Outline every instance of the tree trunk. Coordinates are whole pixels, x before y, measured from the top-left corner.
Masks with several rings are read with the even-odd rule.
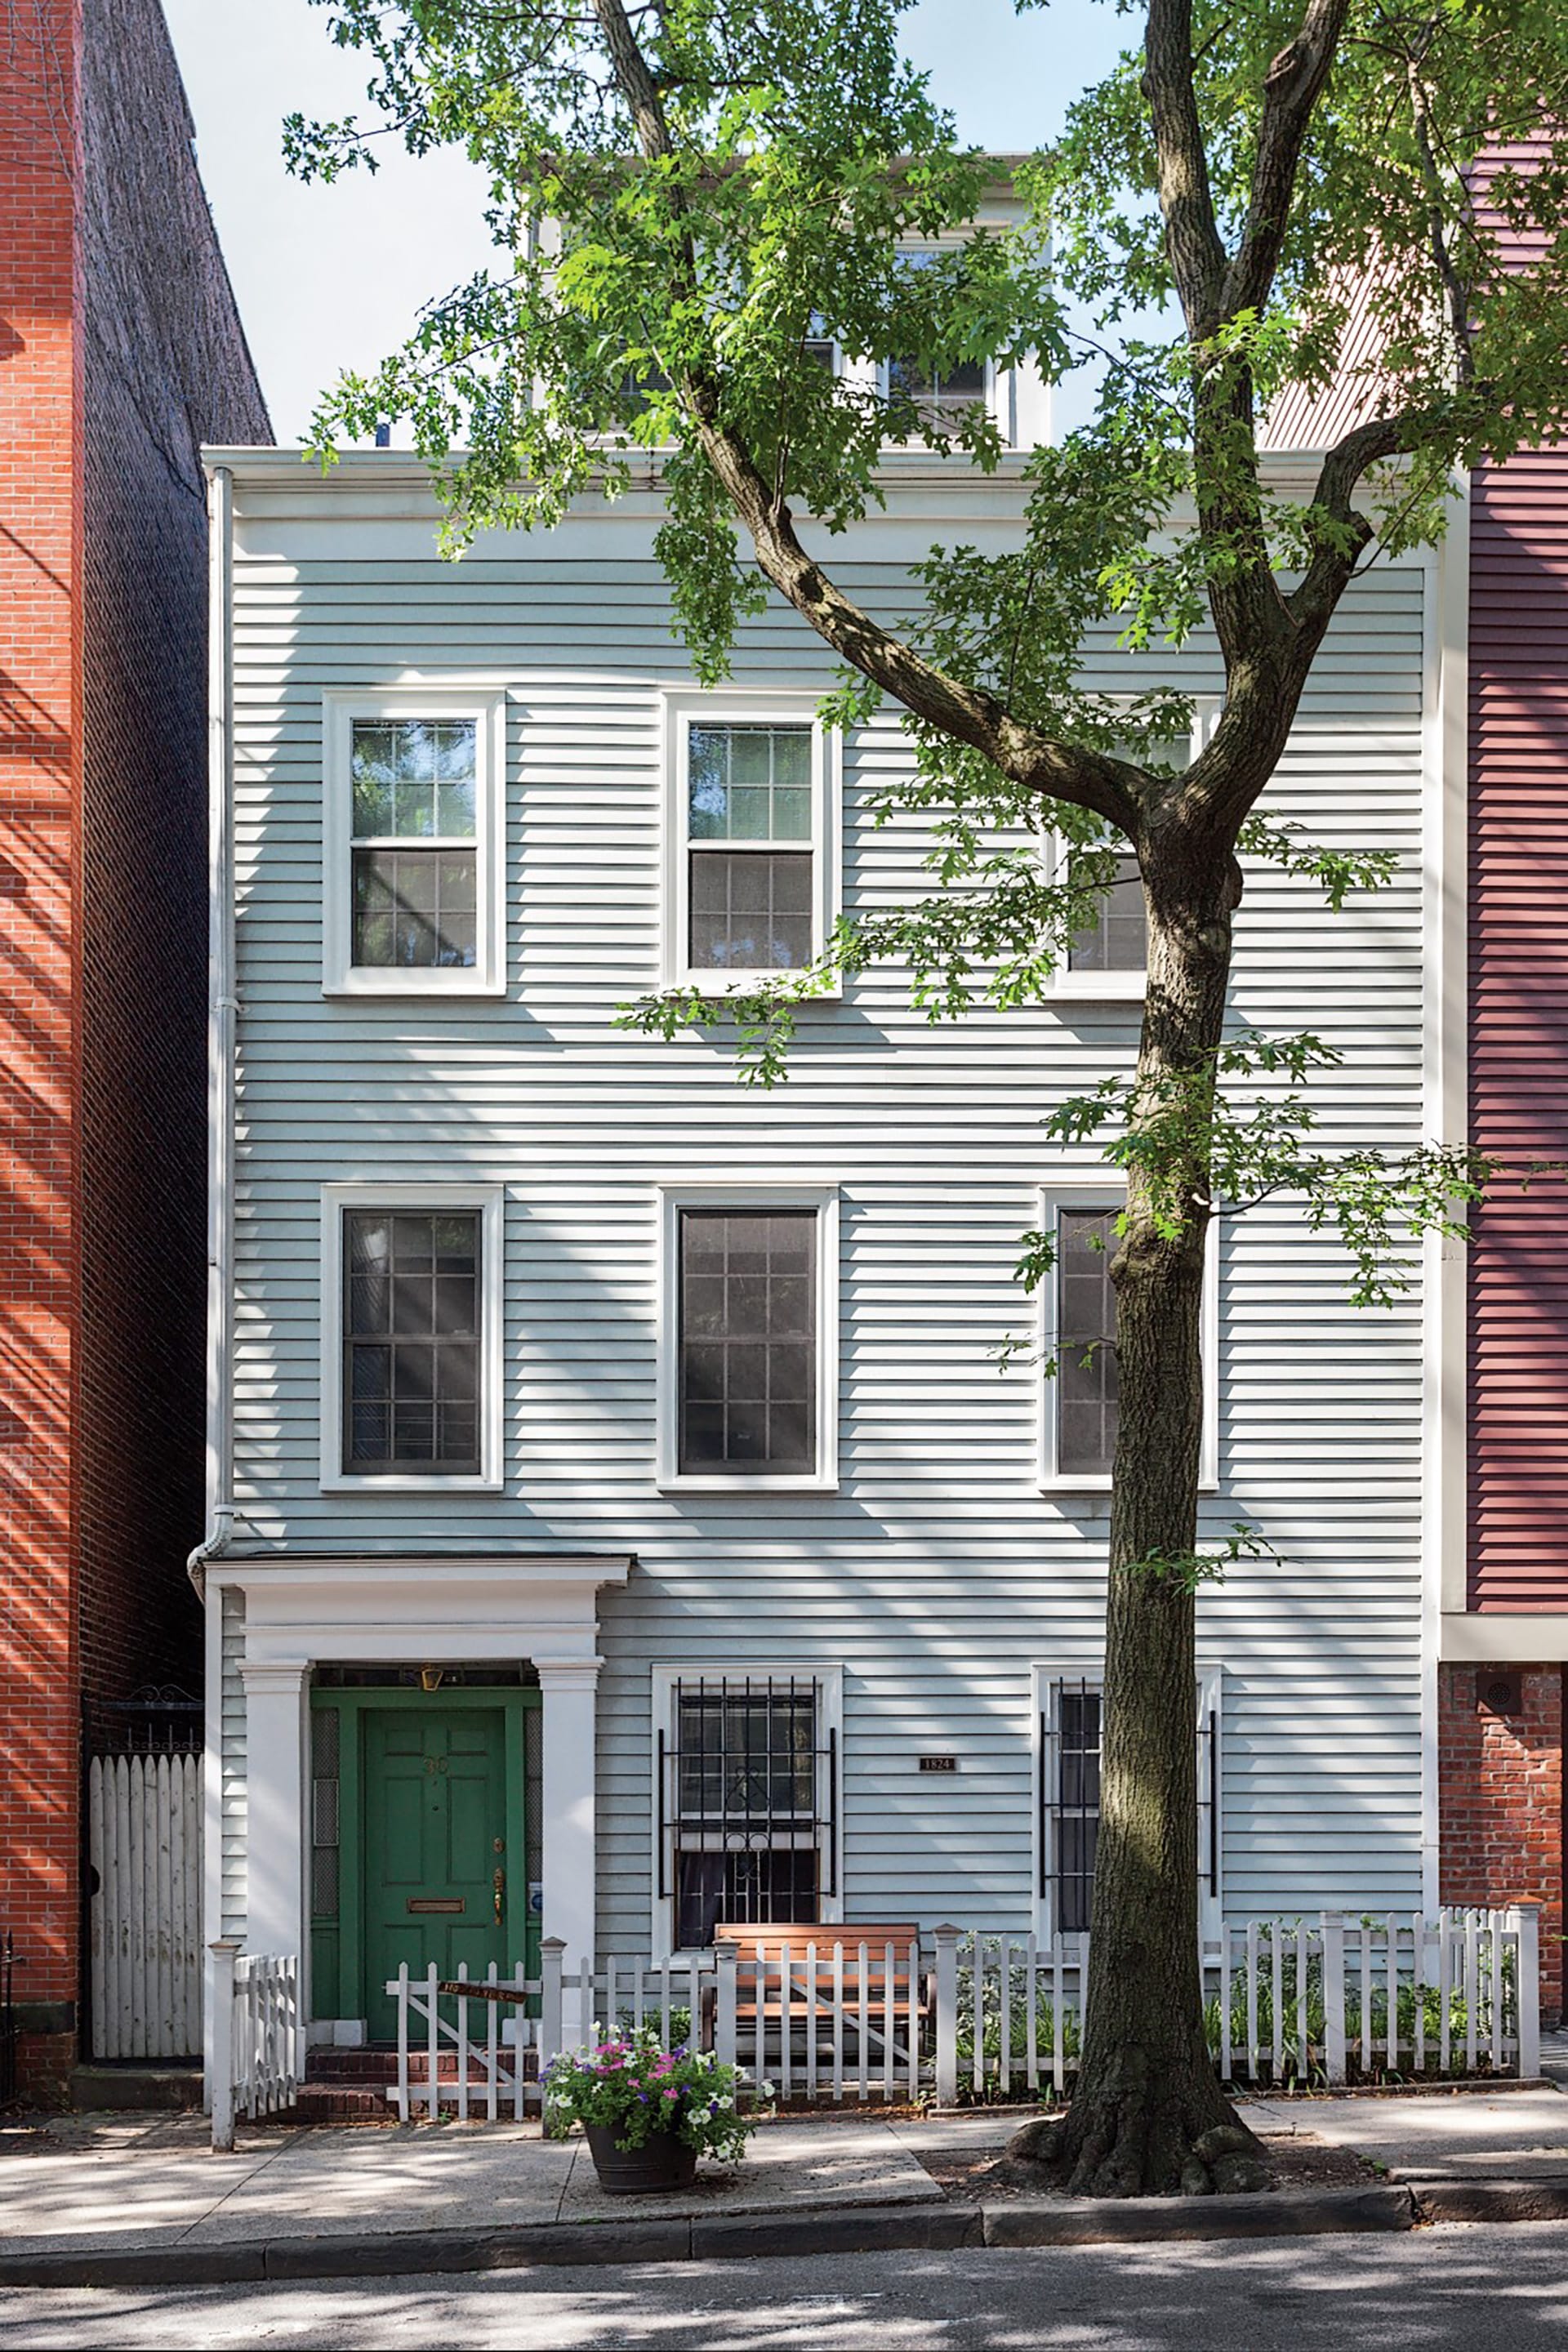
[[[1149,970],[1133,1126],[1152,1139],[1152,1163],[1130,1166],[1126,1232],[1114,1260],[1120,1415],[1112,1490],[1103,1703],[1100,1819],[1092,1905],[1086,2035],[1081,2071],[1061,2142],[1074,2191],[1114,2196],[1171,2192],[1208,2183],[1193,2168],[1194,2143],[1205,2131],[1237,2121],[1219,2086],[1204,2032],[1199,1961],[1194,1610],[1193,1573],[1204,1407],[1201,1325],[1208,1190],[1206,1136],[1229,969],[1231,913],[1239,897],[1239,874],[1226,847],[1194,856],[1168,837],[1148,859]],[[1178,1099],[1187,1113],[1175,1134],[1167,1114]]]

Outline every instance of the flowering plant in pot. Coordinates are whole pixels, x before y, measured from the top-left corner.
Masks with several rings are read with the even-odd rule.
[[[683,2044],[666,2050],[651,2028],[607,2038],[592,2049],[561,2053],[544,2070],[544,2118],[547,2136],[564,2137],[574,2121],[582,2123],[602,2187],[614,2193],[634,2193],[682,2186],[692,2179],[699,2155],[740,2159],[755,2120],[739,2111],[740,2069]],[[770,2096],[772,2085],[763,2084],[761,2095]]]

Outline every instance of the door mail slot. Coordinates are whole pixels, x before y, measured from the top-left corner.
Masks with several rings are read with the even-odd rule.
[[[453,1915],[466,1912],[466,1897],[412,1897],[406,1899],[407,1913],[424,1915],[436,1914]]]

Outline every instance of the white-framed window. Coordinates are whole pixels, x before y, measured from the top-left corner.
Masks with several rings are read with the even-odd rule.
[[[1114,1177],[1056,1181],[1042,1190],[1040,1228],[1054,1241],[1055,1263],[1040,1284],[1041,1418],[1040,1485],[1045,1492],[1092,1494],[1110,1491],[1118,1420],[1115,1302],[1110,1270],[1119,1241],[1115,1224],[1126,1196]],[[1209,1492],[1218,1485],[1218,1279],[1219,1228],[1215,1221],[1206,1240],[1202,1314],[1204,1415],[1199,1484]]]
[[[805,969],[822,952],[840,904],[841,744],[836,730],[824,730],[816,717],[816,696],[808,692],[704,692],[682,689],[665,695],[666,779],[664,971],[665,983],[721,993],[731,986]]]
[[[837,1481],[838,1194],[836,1187],[743,1183],[661,1187],[660,1309],[658,1484],[662,1487],[724,1493],[760,1488],[783,1492],[831,1490]]]
[[[841,1919],[841,1783],[842,1668],[772,1664],[744,1668],[695,1664],[656,1664],[652,1670],[654,1952],[657,1957],[710,1947],[717,1926],[831,1923]]]
[[[1147,925],[1142,887],[1135,854],[1122,843],[1116,844],[1111,877],[1100,898],[1097,916],[1068,942],[1066,960],[1052,977],[1053,992],[1092,1002],[1141,1002],[1145,992]],[[1173,742],[1166,752],[1170,764],[1195,758],[1212,735],[1221,707],[1217,698],[1206,698],[1194,704],[1191,741]],[[1053,871],[1065,877],[1076,850],[1058,834],[1047,845]]]
[[[502,1482],[503,1190],[499,1186],[353,1182],[324,1185],[321,1195],[321,1483],[327,1490],[445,1494],[454,1490],[499,1491]]]
[[[1088,1669],[1067,1673],[1058,1666],[1037,1664],[1033,1668],[1036,1924],[1040,1937],[1088,1932],[1099,1834],[1103,1708],[1101,1674],[1098,1662]],[[1218,1936],[1223,1916],[1223,1751],[1224,1675],[1219,1664],[1199,1665],[1195,1691],[1197,1836],[1200,1932],[1206,1943]]]
[[[500,689],[434,685],[362,691],[329,689],[323,695],[323,988],[327,993],[432,996],[500,994],[505,988],[504,876],[505,693]]]

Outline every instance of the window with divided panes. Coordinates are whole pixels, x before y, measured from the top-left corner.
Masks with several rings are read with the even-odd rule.
[[[837,1733],[822,1725],[821,1690],[812,1678],[685,1678],[674,1684],[671,1729],[658,1733],[660,1896],[672,1902],[672,1944],[682,1950],[707,1946],[718,1922],[809,1922],[819,1918],[822,1900],[837,1894]]]
[[[1060,1207],[1057,1218],[1055,1377],[1047,1385],[1047,1409],[1055,1414],[1055,1465],[1058,1475],[1108,1475],[1112,1468],[1117,1432],[1118,1395],[1114,1293],[1110,1272],[1116,1243],[1114,1206]]]
[[[816,1265],[819,1219],[815,1209],[682,1208],[679,1215],[679,1469],[681,1475],[812,1475],[817,1465]]]
[[[1110,877],[1100,891],[1094,919],[1073,934],[1068,943],[1068,968],[1070,972],[1100,973],[1142,972],[1147,965],[1147,915],[1142,885],[1136,856],[1131,850],[1115,854]]]
[[[1049,1901],[1052,1933],[1087,1933],[1089,1927],[1100,1819],[1103,1697],[1098,1682],[1062,1678],[1047,1685],[1040,1713],[1040,1895]],[[1217,1902],[1219,1893],[1217,1697],[1201,1680],[1196,1689],[1197,1727],[1198,1864],[1201,1898]]]
[[[737,720],[689,721],[687,738],[688,960],[691,971],[740,971],[803,969],[816,953],[816,884],[814,840],[813,730],[810,724]]]
[[[352,965],[361,968],[422,970],[473,968],[478,956],[478,722],[472,719],[353,719],[351,730],[352,840]]]
[[[479,1475],[480,1467],[481,1214],[477,1211],[364,1208],[343,1211],[342,1379],[343,1470],[351,1474]]]

